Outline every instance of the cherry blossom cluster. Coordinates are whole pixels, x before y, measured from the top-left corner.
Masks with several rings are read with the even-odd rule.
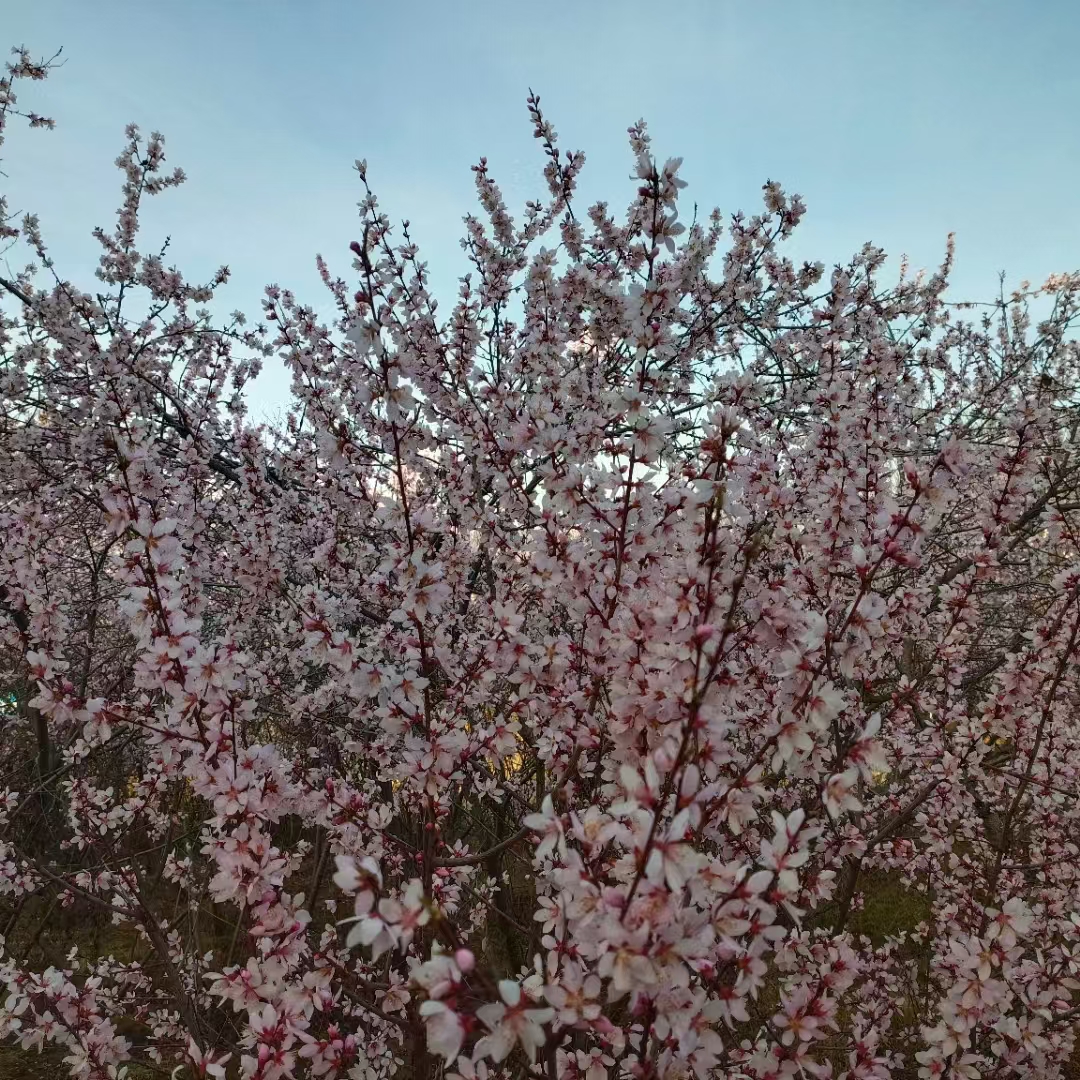
[[[0,215],[1,237],[28,262],[0,276],[0,690],[5,706],[0,825],[0,1036],[87,1080],[124,1077],[135,1064],[177,1077],[504,1080],[1063,1077],[1080,1020],[1080,425],[1080,275],[1061,274],[979,309],[946,299],[953,245],[937,273],[887,276],[884,253],[869,245],[832,271],[785,254],[806,207],[771,180],[756,214],[688,210],[679,159],[659,160],[644,122],[628,130],[634,174],[625,213],[576,200],[584,155],[565,152],[533,94],[527,111],[543,156],[543,191],[515,218],[483,159],[474,169],[479,211],[465,219],[464,273],[452,308],[440,310],[408,223],[394,230],[358,161],[359,221],[337,271],[317,260],[335,315],[325,320],[282,285],[268,286],[258,323],[218,310],[228,269],[193,284],[143,237],[148,201],[185,180],[165,167],[164,139],[129,126],[118,160],[123,197],[112,229],[100,228],[97,282],[81,287],[59,275],[39,221]],[[287,366],[291,396],[281,423],[256,424],[246,410],[250,384],[267,361]],[[20,49],[0,82],[0,129],[17,116],[15,89],[50,70]]]

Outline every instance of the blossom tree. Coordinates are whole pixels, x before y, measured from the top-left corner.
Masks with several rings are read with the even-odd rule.
[[[97,283],[80,286],[59,275],[38,220],[0,209],[5,241],[30,262],[0,277],[0,687],[8,699],[0,799],[0,894],[5,906],[0,1034],[26,1049],[57,1053],[73,1076],[412,1078],[512,1078],[1050,1077],[1063,1075],[1080,1015],[1080,550],[1080,353],[1069,332],[1080,306],[1080,275],[1062,275],[971,312],[945,300],[949,267],[883,284],[885,254],[869,245],[844,266],[795,265],[783,251],[805,208],[771,181],[755,215],[686,215],[677,159],[659,163],[642,122],[628,131],[636,176],[625,215],[575,201],[583,155],[564,152],[533,95],[528,100],[547,191],[513,218],[483,160],[474,169],[480,212],[465,219],[467,273],[447,314],[439,309],[406,223],[395,236],[359,164],[359,224],[340,272],[317,263],[338,314],[327,324],[283,286],[268,287],[259,325],[212,315],[228,271],[194,285],[141,238],[145,202],[184,179],[164,169],[164,140],[129,127],[118,161],[124,192],[114,227],[100,229]],[[270,357],[291,371],[291,404],[280,426],[251,423],[244,389]],[[0,85],[0,125],[18,117],[16,90],[49,70],[19,49]],[[882,895],[901,896],[916,915],[883,931],[865,912]]]

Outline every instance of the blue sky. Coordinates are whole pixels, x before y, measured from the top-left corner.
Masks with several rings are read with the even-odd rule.
[[[224,303],[255,315],[263,285],[277,281],[320,309],[326,301],[313,267],[316,251],[347,274],[359,196],[352,161],[367,157],[371,182],[391,218],[409,217],[445,309],[466,266],[458,244],[461,216],[474,207],[470,165],[485,154],[513,209],[543,191],[542,160],[523,106],[528,86],[536,90],[566,149],[583,149],[588,156],[581,194],[624,207],[633,193],[625,128],[641,115],[649,122],[658,155],[683,155],[688,197],[706,208],[757,209],[761,184],[771,177],[803,195],[810,207],[792,254],[832,263],[870,240],[920,266],[937,266],[949,230],[958,234],[955,298],[988,299],[1004,269],[1010,284],[1080,267],[1080,67],[1075,60],[1080,4],[1048,0],[964,2],[818,0],[814,3],[596,0],[418,2],[189,0],[185,3],[41,0],[31,5],[0,0],[4,39],[41,55],[63,45],[66,64],[43,86],[24,90],[23,102],[57,119],[55,133],[14,131],[5,151],[13,206],[37,211],[63,274],[88,285],[96,256],[89,229],[111,221],[120,179],[112,165],[127,121],[165,133],[169,162],[185,167],[190,183],[155,202],[146,222],[149,237],[172,235],[175,262],[195,277],[227,262],[235,273]],[[253,400],[256,416],[286,400],[286,377],[275,366],[260,379]]]

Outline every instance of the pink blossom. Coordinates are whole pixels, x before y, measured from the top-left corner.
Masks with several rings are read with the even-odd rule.
[[[477,1015],[490,1031],[477,1042],[475,1057],[489,1057],[497,1063],[505,1059],[515,1045],[521,1045],[531,1061],[535,1060],[537,1049],[544,1044],[546,1038],[543,1026],[555,1016],[555,1009],[530,1007],[527,999],[523,997],[520,983],[512,980],[500,980],[498,987],[501,1001],[487,1004],[477,1010]]]

